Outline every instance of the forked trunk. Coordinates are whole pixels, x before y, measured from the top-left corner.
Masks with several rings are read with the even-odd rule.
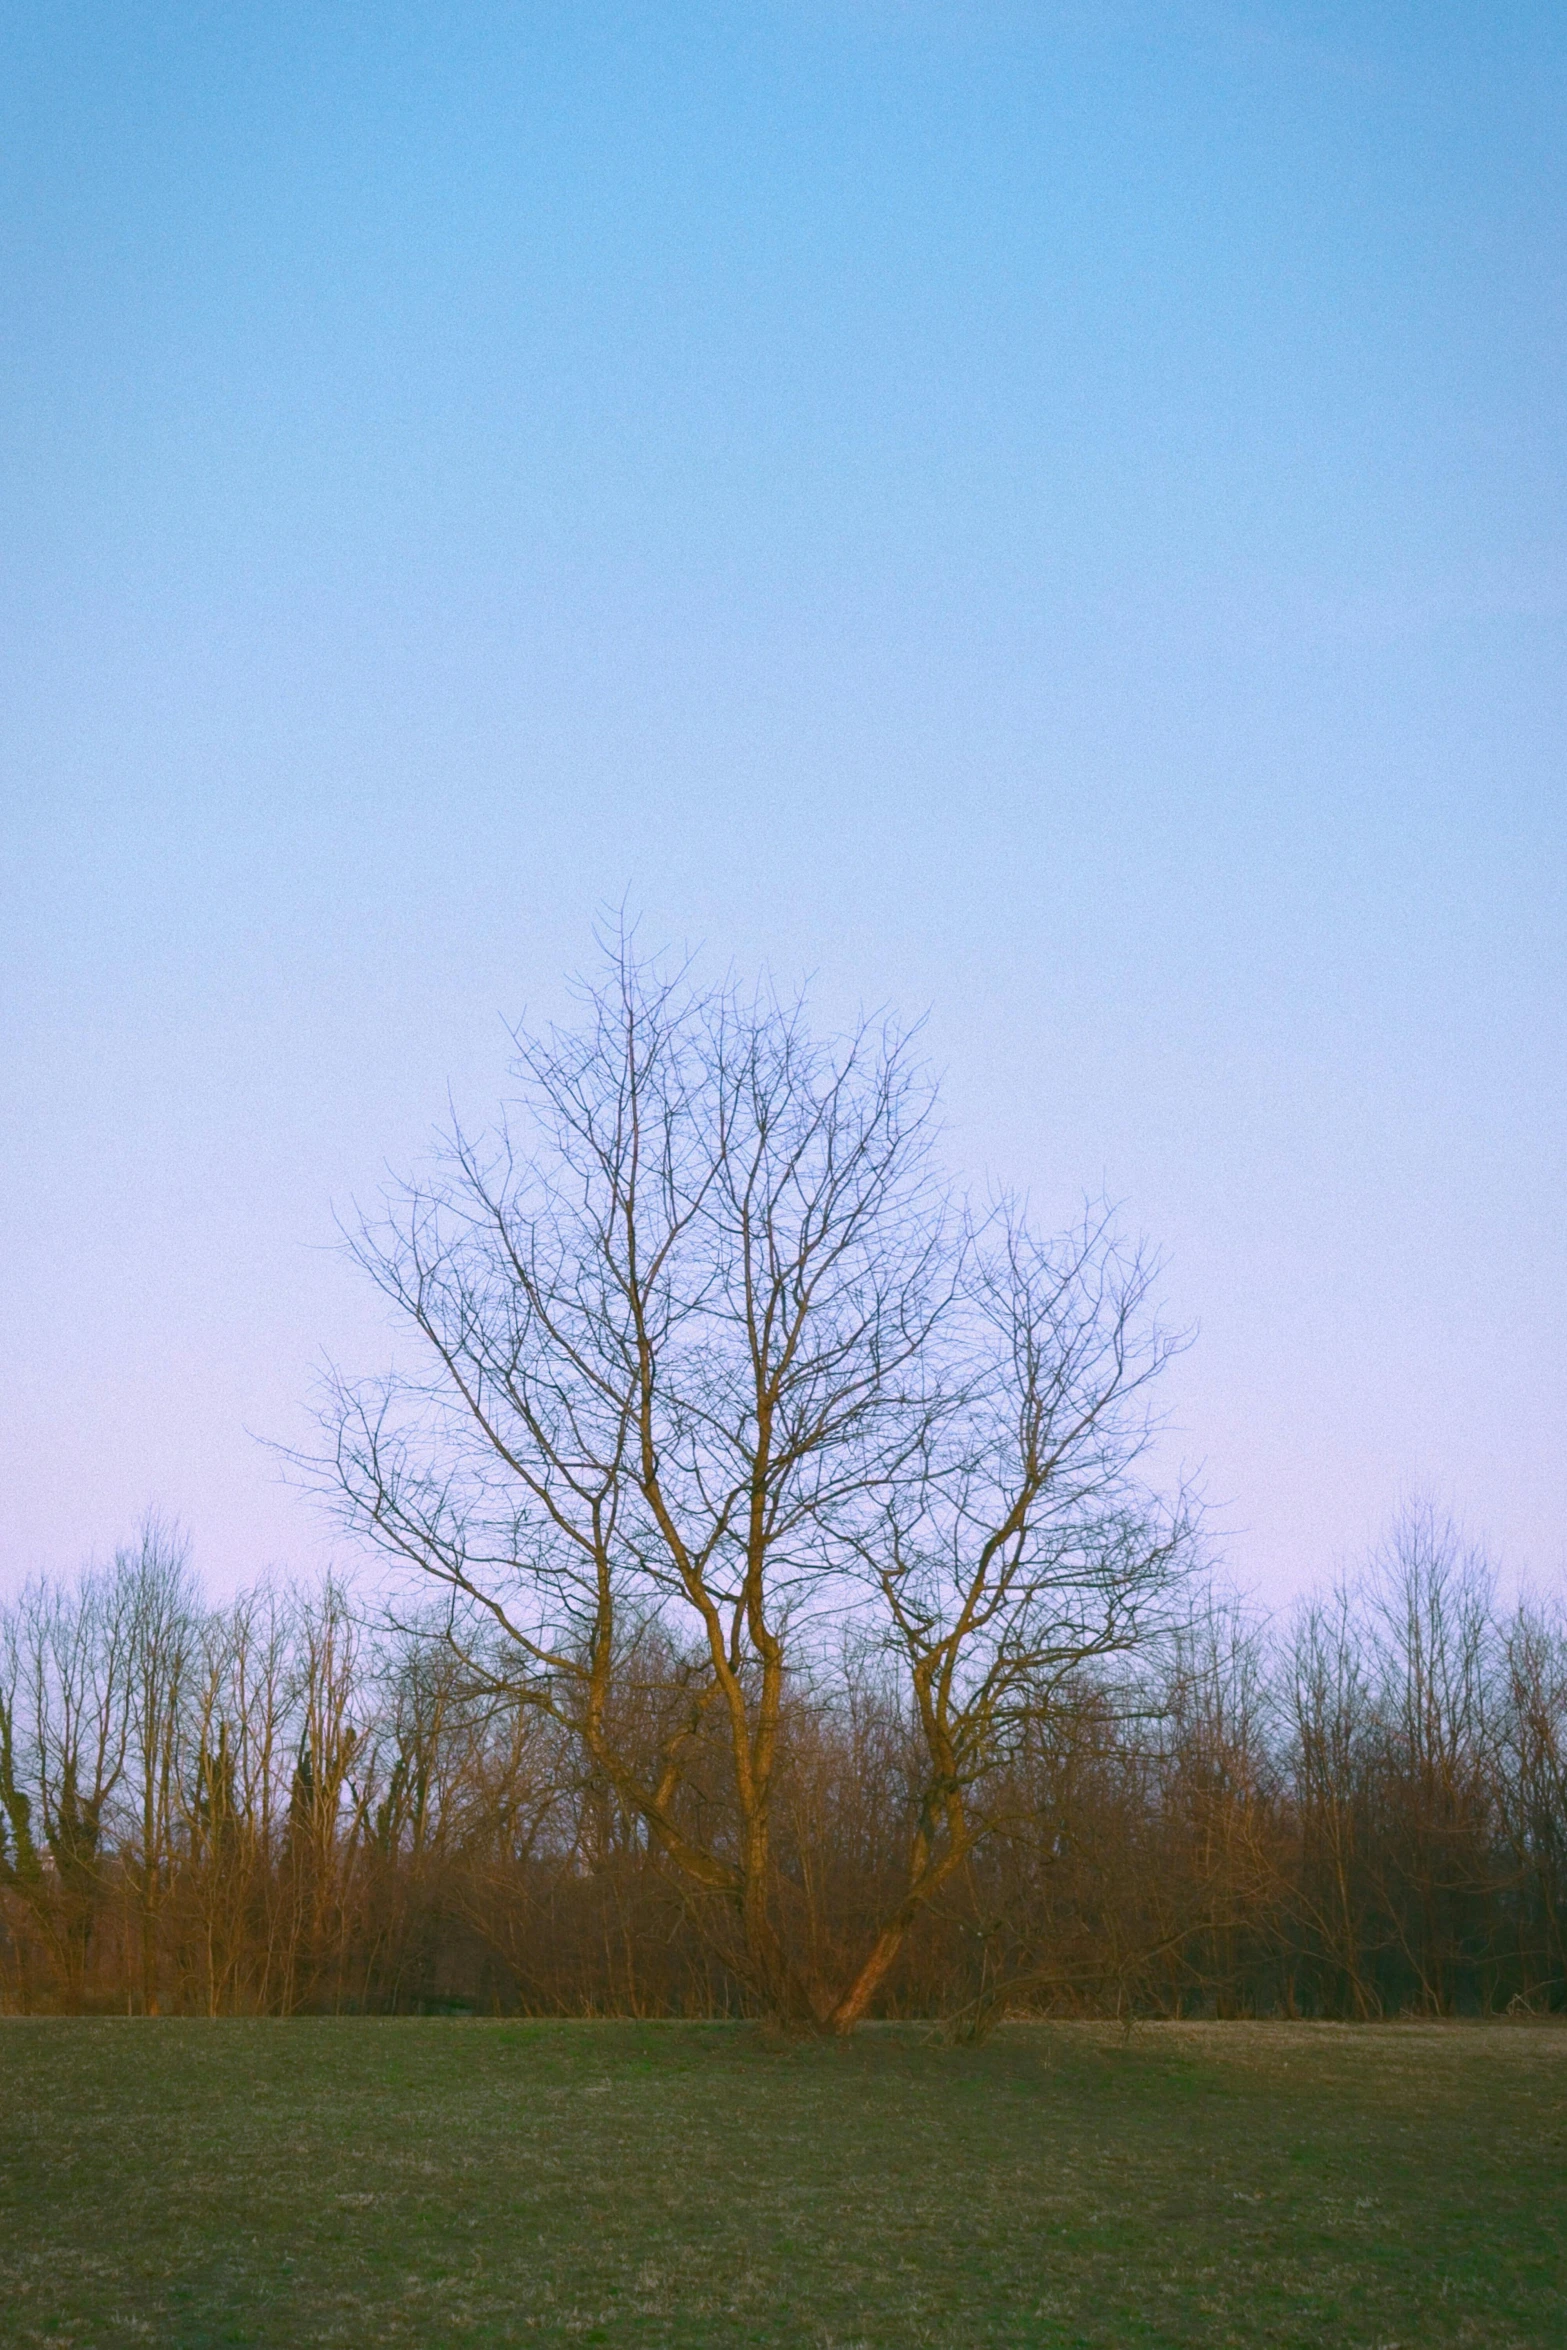
[[[895,1960],[909,1930],[909,1921],[891,1923],[879,1934],[857,1977],[827,2017],[828,2028],[836,2035],[849,2034],[863,2018],[872,1999]]]

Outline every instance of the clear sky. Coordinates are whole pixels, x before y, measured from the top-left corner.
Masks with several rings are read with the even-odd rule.
[[[1,29],[4,1093],[0,1585],[114,1546],[150,1502],[183,1516],[215,1584],[323,1561],[328,1538],[255,1438],[296,1439],[315,1360],[382,1365],[388,1333],[328,1247],[332,1213],[420,1152],[447,1096],[480,1115],[502,1092],[506,1017],[553,1011],[606,903],[640,910],[646,937],[815,982],[824,1023],[879,1002],[928,1013],[962,1167],[1028,1187],[1052,1217],[1103,1187],[1167,1254],[1166,1306],[1201,1334],[1171,1382],[1180,1452],[1203,1464],[1233,1573],[1276,1597],[1334,1570],[1415,1487],[1456,1506],[1510,1567],[1555,1577],[1567,1561],[1564,670],[1567,366],[1567,14],[1554,5],[956,5],[139,5],[12,7]]]

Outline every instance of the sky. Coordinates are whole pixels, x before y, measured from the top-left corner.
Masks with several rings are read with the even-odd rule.
[[[1567,802],[1563,772],[1567,579],[1567,15],[1552,5],[793,4],[149,6],[17,6],[0,24],[0,1001],[4,1134],[0,1150],[0,1591],[113,1550],[150,1505],[182,1520],[215,1589],[343,1559],[342,1539],[280,1474],[324,1358],[375,1371],[396,1339],[333,1242],[334,1220],[424,1155],[451,1099],[480,1124],[506,1093],[507,1023],[559,1014],[605,908],[628,907],[647,941],[811,988],[824,1029],[882,1004],[927,1020],[960,1174],[1025,1189],[1046,1221],[1102,1191],[1164,1257],[1163,1310],[1196,1338],[1168,1378],[1166,1460],[1200,1472],[1225,1571],[1277,1605],[1358,1558],[1412,1493],[1454,1510],[1511,1575],[1567,1575]]]

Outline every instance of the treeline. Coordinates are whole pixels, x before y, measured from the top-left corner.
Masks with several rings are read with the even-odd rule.
[[[138,1545],[74,1586],[34,1585],[0,1617],[0,2004],[13,2012],[262,2013],[427,2011],[719,2015],[755,2007],[702,1900],[548,1716],[508,1687],[506,1655],[440,1617],[394,1625],[333,1584],[204,1603],[176,1539],[151,1525]],[[1429,1516],[1414,1516],[1363,1580],[1272,1628],[1217,1603],[1136,1656],[1084,1671],[1017,1716],[984,1788],[989,1833],[912,1930],[876,1999],[876,2012],[982,2023],[1004,2011],[1365,2017],[1562,2010],[1567,2000],[1567,1624],[1553,1605],[1499,1606],[1485,1567]],[[829,1980],[888,1908],[922,1784],[913,1728],[875,1649],[848,1641],[788,1691],[775,1808],[788,1931],[805,1975]],[[707,1843],[722,1851],[732,1794],[719,1742],[680,1792]],[[648,1626],[625,1687],[656,1724],[685,1666]]]

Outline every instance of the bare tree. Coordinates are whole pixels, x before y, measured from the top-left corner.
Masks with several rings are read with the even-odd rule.
[[[74,1589],[35,1584],[26,1589],[6,1629],[0,1692],[0,1797],[10,1826],[14,1857],[0,1844],[0,1881],[24,1900],[55,1959],[67,2006],[80,2007],[92,1941],[109,1888],[106,1812],[123,1776],[128,1745],[126,1592],[121,1578],[97,1573],[85,1575]]]
[[[1464,1977],[1472,1995],[1483,1963],[1485,1893],[1494,1867],[1495,1712],[1494,1577],[1483,1555],[1428,1502],[1416,1502],[1401,1511],[1374,1566],[1372,1613],[1381,1684],[1379,1692],[1380,1770],[1386,1829],[1377,1846],[1379,1888],[1400,1951],[1419,1987],[1419,2003],[1430,2012],[1452,2013]]]
[[[188,1546],[176,1528],[149,1513],[134,1547],[117,1552],[113,1573],[124,1626],[130,1828],[123,1851],[137,1906],[142,2013],[159,2012],[159,1928],[175,1876],[186,1686],[196,1640],[199,1599],[188,1566]]]
[[[1322,1992],[1329,2004],[1364,2020],[1376,2010],[1366,1968],[1371,1939],[1366,1913],[1367,1781],[1373,1766],[1374,1708],[1366,1643],[1354,1594],[1341,1584],[1329,1598],[1310,1599],[1299,1611],[1282,1659],[1282,1707],[1293,1786],[1297,1846],[1293,1874],[1293,1899],[1312,1963],[1326,1975]]]
[[[1134,1474],[1152,1430],[1143,1399],[1171,1349],[1146,1311],[1152,1271],[1142,1254],[1122,1251],[1102,1214],[1056,1245],[1040,1243],[1013,1209],[1003,1208],[970,1243],[947,1323],[945,1410],[924,1429],[912,1473],[896,1478],[862,1538],[862,1560],[905,1674],[916,1746],[901,1892],[861,1965],[830,2010],[834,2027],[848,2030],[864,2013],[915,1919],[982,1842],[1011,1820],[1014,1788],[1008,1767],[1025,1749],[1030,1727],[1091,1662],[1128,1653],[1157,1628],[1192,1547],[1190,1510],[1159,1511]]]
[[[1499,1710],[1503,1719],[1497,1795],[1516,1892],[1519,1982],[1513,1998],[1524,2011],[1559,1991],[1567,1977],[1567,1621],[1559,1599],[1554,1609],[1532,1601],[1518,1608],[1502,1639],[1505,1679]]]
[[[659,975],[620,941],[578,1031],[517,1036],[521,1108],[488,1144],[454,1131],[432,1178],[409,1185],[352,1235],[354,1256],[419,1337],[425,1371],[369,1384],[333,1382],[324,1477],[352,1526],[449,1592],[448,1635],[460,1644],[481,1619],[500,1637],[507,1691],[570,1734],[594,1783],[645,1836],[768,2008],[848,2028],[863,2014],[916,1916],[991,1824],[978,1793],[1023,1717],[1073,1670],[1132,1641],[1181,1560],[1187,1525],[1155,1511],[1133,1475],[1148,1429],[1141,1397],[1169,1349],[1147,1321],[1148,1268],[1091,1221],[1065,1250],[1042,1247],[1014,1212],[973,1219],[953,1202],[933,1167],[934,1093],[895,1029],[868,1025],[830,1049],[811,1039],[801,1006]],[[799,1873],[782,1865],[775,1831],[789,1692],[803,1692],[847,1623],[870,1635],[873,1610],[904,1677],[908,1765],[905,1862],[894,1902],[844,1980],[821,1982],[801,1957]]]

